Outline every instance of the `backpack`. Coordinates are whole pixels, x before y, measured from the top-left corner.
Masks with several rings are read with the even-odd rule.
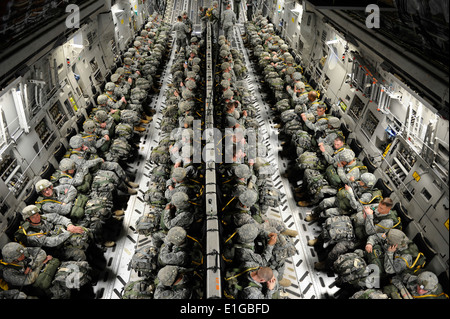
[[[370,271],[367,267],[367,264],[363,257],[358,253],[358,249],[354,252],[350,252],[340,255],[337,260],[333,263],[333,267],[334,271],[338,274],[338,280],[342,283],[356,284],[360,279],[367,277]]]
[[[297,159],[297,166],[302,170],[304,170],[309,169],[318,171],[321,170],[325,169],[325,166],[319,158],[315,152],[304,151]]]
[[[122,299],[153,299],[154,289],[155,291],[155,286],[152,281],[147,279],[142,279],[144,280],[133,281],[129,282],[125,285],[124,290],[122,297]]]
[[[138,234],[147,236],[156,231],[159,229],[161,214],[160,210],[153,210],[146,213],[142,216],[136,221],[136,231]]]
[[[84,285],[90,282],[91,280],[90,274],[91,268],[87,261],[63,261],[57,271],[52,283],[55,285],[59,285],[64,288],[71,289],[80,289]]]
[[[345,215],[343,216],[334,216],[327,218],[324,224],[323,223],[322,234],[325,242],[336,243],[343,240],[352,240],[355,236],[353,226],[350,217]]]
[[[49,260],[41,271],[36,280],[33,284],[33,287],[38,288],[45,290],[49,288],[50,288],[53,279],[61,263],[60,263],[59,259],[55,258],[51,258],[53,259]]]
[[[88,196],[83,194],[79,194],[74,202],[70,215],[70,218],[78,220],[84,217],[85,213],[84,209],[89,198]]]
[[[137,272],[138,272],[139,276],[144,276],[146,277],[157,270],[158,266],[158,261],[159,249],[154,246],[145,246],[136,250],[130,261],[129,267]]]
[[[91,187],[92,190],[98,192],[112,192],[116,190],[116,185],[118,184],[119,180],[118,176],[113,172],[104,170],[99,170],[94,177],[93,180]]]

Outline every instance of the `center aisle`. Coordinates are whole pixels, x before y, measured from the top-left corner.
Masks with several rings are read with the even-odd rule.
[[[320,232],[320,227],[313,223],[304,222],[308,209],[296,205],[289,180],[282,176],[288,166],[288,159],[283,158],[279,153],[281,146],[278,137],[278,132],[273,121],[274,116],[270,105],[266,104],[267,96],[262,87],[258,76],[255,72],[254,63],[250,61],[248,51],[244,46],[241,34],[246,33],[243,24],[238,24],[235,30],[232,46],[243,53],[248,72],[246,80],[249,90],[252,96],[252,103],[259,113],[256,119],[260,125],[260,132],[263,136],[262,141],[267,149],[269,162],[275,168],[275,172],[268,184],[279,190],[281,195],[281,202],[278,208],[269,207],[266,213],[267,217],[282,221],[290,229],[294,229],[298,231],[297,237],[293,238],[298,254],[286,260],[285,278],[289,279],[292,283],[289,287],[283,289],[282,297],[293,299],[323,299],[334,295],[339,289],[334,285],[335,279],[335,273],[325,274],[314,269],[314,263],[319,260],[314,248],[307,245],[308,240],[315,238]]]

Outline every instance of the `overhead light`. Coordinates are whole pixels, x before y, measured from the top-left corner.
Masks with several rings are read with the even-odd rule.
[[[327,45],[338,43],[340,41],[337,39],[333,40],[331,40],[326,42]]]
[[[21,92],[13,88],[11,90],[13,98],[16,108],[18,114],[19,122],[21,126],[27,134],[28,132],[29,134],[29,128],[27,119],[22,99]]]

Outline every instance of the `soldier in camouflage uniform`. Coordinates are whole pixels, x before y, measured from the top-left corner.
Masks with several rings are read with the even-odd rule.
[[[277,241],[277,233],[270,233],[267,235],[268,239],[266,237],[264,232],[261,233],[259,227],[254,223],[247,223],[236,229],[236,236],[234,239],[227,257],[232,259],[234,265],[242,271],[254,267],[264,267],[268,265],[270,260],[272,257],[272,253],[274,246]],[[259,253],[255,251],[255,240],[257,239],[265,246],[263,251]]]
[[[186,230],[190,230],[191,226],[194,222],[194,211],[191,211],[192,205],[189,201],[188,195],[183,192],[177,192],[172,195],[170,203],[166,207],[162,214],[161,220],[162,224],[161,228],[165,230],[170,229],[177,226],[182,228]]]
[[[175,227],[170,228],[160,249],[158,260],[161,266],[171,265],[183,267],[187,267],[191,265],[190,264],[189,252],[188,252],[186,239],[187,233],[185,229],[176,225]]]
[[[389,230],[394,228],[401,229],[401,220],[397,215],[396,211],[392,209],[393,203],[390,198],[383,198],[379,204],[360,205],[360,209],[354,217],[355,231],[356,235],[359,239],[364,240],[369,236],[379,233],[384,233]]]
[[[311,214],[307,216],[305,220],[309,222],[314,221],[321,217],[325,218],[333,216],[346,215],[351,215],[354,213],[362,211],[363,207],[363,203],[368,203],[373,201],[375,196],[379,196],[374,188],[376,181],[376,177],[371,173],[365,173],[361,175],[359,182],[350,182],[350,186],[346,184],[343,189],[339,190],[336,196],[323,199],[318,206],[313,209]]]
[[[36,204],[43,212],[48,213],[54,213],[66,216],[69,215],[72,209],[73,203],[77,195],[77,191],[75,187],[69,184],[63,184],[53,187],[53,184],[49,181],[45,179],[40,179],[35,185],[36,192],[40,195],[37,200]]]
[[[44,250],[38,247],[25,247],[15,242],[9,242],[2,249],[2,253],[3,259],[1,263],[4,267],[2,274],[3,279],[10,285],[10,289],[14,288],[14,287],[22,289],[22,287],[32,285],[36,280],[47,262],[52,259],[52,256],[48,255]]]
[[[137,191],[131,188],[138,188],[140,185],[131,181],[122,167],[118,163],[106,161],[101,158],[96,158],[91,160],[87,160],[85,151],[83,151],[84,147],[84,140],[76,135],[71,138],[69,143],[76,152],[70,156],[70,159],[74,161],[78,169],[83,169],[84,165],[90,168],[95,168],[103,170],[110,171],[116,175],[119,179],[121,183],[120,184],[124,183],[124,187],[121,189],[126,189],[127,194],[133,195],[137,193]]]
[[[59,259],[66,260],[72,260],[79,261],[86,260],[85,250],[87,249],[89,236],[83,227],[73,225],[70,219],[55,213],[43,214],[42,216],[40,209],[34,205],[29,205],[22,210],[22,216],[24,221],[15,235],[16,239],[26,246],[33,247],[40,247],[57,249],[57,255]]]
[[[88,146],[91,153],[97,154],[103,154],[108,151],[110,145],[110,141],[109,132],[105,129],[98,129],[97,126],[93,120],[88,120],[83,123],[83,127],[84,131],[80,133],[81,136],[84,140],[84,145]]]
[[[190,279],[190,276],[185,268],[171,265],[169,265],[160,269],[157,276],[159,281],[154,293],[154,299],[190,299],[192,295],[192,283]]]
[[[441,284],[440,284],[437,276],[432,271],[424,271],[416,275],[416,274],[405,273],[398,276],[394,276],[391,280],[391,284],[383,287],[383,292],[393,299],[449,299],[448,295],[444,291]]]
[[[366,254],[366,258],[370,264],[374,264],[379,267],[381,279],[388,275],[401,274],[402,272],[411,273],[423,267],[425,263],[425,257],[419,250],[416,244],[411,241],[405,233],[400,230],[394,228],[387,231],[387,233],[376,233],[368,237],[365,249]]]
[[[276,271],[268,267],[263,267],[251,272],[250,272],[243,278],[242,289],[240,296],[243,299],[273,299],[278,291],[278,284]]]
[[[105,135],[108,135],[111,139],[113,136],[114,138],[116,125],[113,118],[103,110],[99,110],[95,112],[95,113],[93,120],[96,125],[96,132],[101,132],[101,130],[106,130]]]

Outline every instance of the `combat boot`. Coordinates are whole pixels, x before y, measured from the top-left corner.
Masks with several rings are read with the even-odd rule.
[[[292,237],[296,237],[298,234],[299,233],[295,230],[288,229],[282,232],[281,233],[281,234]]]
[[[306,216],[305,221],[307,222],[311,222],[315,221],[320,217],[316,214],[312,213],[311,214]]]
[[[311,206],[312,203],[309,201],[300,201],[296,204],[298,204],[298,206],[302,207],[306,207]]]
[[[127,184],[132,188],[137,188],[140,186],[138,185],[140,184],[136,183],[130,181],[126,181]]]
[[[144,132],[146,129],[142,127],[138,126],[137,126],[133,128],[135,129],[134,130],[138,132]]]
[[[149,121],[145,119],[141,119],[140,122],[140,123],[144,124],[148,124],[149,122]]]
[[[316,239],[308,240],[307,245],[310,246],[315,246],[318,242],[318,238],[314,238]]]
[[[280,286],[285,287],[287,287],[291,286],[291,281],[285,278],[281,278],[283,279],[279,281]]]
[[[104,243],[104,246],[109,248],[112,247],[113,247],[117,244],[113,241],[108,241]]]
[[[113,212],[114,216],[123,216],[124,215],[124,211],[122,210],[117,210]]]
[[[137,190],[132,188],[130,188],[128,187],[127,193],[130,195],[135,195],[137,194]]]
[[[325,261],[320,261],[322,262],[318,262],[314,263],[314,268],[317,270],[324,270],[326,268],[326,264]]]

